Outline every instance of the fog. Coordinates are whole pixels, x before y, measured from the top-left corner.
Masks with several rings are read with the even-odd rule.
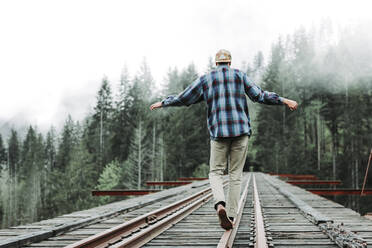
[[[218,49],[223,48],[230,50],[233,56],[233,66],[240,68],[245,60],[250,62],[258,51],[262,50],[266,58],[270,52],[271,45],[280,36],[284,37],[302,26],[309,28],[321,25],[325,20],[331,22],[333,37],[343,35],[346,28],[351,33],[361,22],[365,30],[371,29],[369,10],[372,4],[366,1],[299,1],[294,0],[270,1],[140,1],[1,1],[0,6],[0,98],[0,130],[4,122],[11,126],[26,122],[38,126],[44,131],[52,125],[59,126],[69,113],[76,119],[81,119],[90,111],[103,76],[106,75],[113,86],[118,82],[122,68],[127,65],[131,76],[136,73],[142,60],[145,56],[159,88],[170,66],[182,68],[193,62],[200,73],[205,71],[209,57],[213,57]],[[352,43],[359,47],[361,63],[369,60],[370,43],[362,44],[354,37]],[[368,64],[362,64],[353,70],[368,69]],[[370,32],[360,33],[371,36]]]

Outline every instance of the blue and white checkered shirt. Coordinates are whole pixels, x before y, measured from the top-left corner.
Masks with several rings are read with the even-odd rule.
[[[208,127],[211,138],[215,140],[220,138],[235,137],[251,134],[250,122],[246,94],[252,101],[272,105],[282,105],[284,100],[275,93],[264,91],[250,80],[246,74],[236,69],[232,69],[226,65],[219,65],[217,69],[200,77],[196,80],[177,96],[169,96],[161,102],[163,107],[172,106],[188,106],[202,101],[206,102],[208,107],[207,116]]]

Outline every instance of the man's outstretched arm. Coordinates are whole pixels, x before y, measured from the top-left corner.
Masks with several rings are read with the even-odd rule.
[[[277,93],[265,91],[255,84],[245,75],[243,77],[245,91],[248,96],[252,101],[262,103],[260,104],[277,105],[287,105],[287,107],[291,110],[296,110],[298,106],[297,102],[293,100],[287,99],[283,97],[280,97]]]
[[[203,79],[202,77],[196,80],[190,85],[182,92],[179,95],[175,96],[172,95],[167,97],[167,98],[160,102],[157,102],[151,105],[150,108],[152,110],[163,107],[174,106],[187,106],[203,101],[203,91],[202,87]]]

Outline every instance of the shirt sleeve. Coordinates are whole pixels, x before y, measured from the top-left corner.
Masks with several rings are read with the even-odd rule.
[[[251,81],[245,73],[244,72],[243,79],[244,85],[246,94],[247,94],[250,99],[254,102],[258,102],[262,104],[273,105],[283,105],[283,98],[274,92],[270,92],[262,90],[261,88]]]
[[[203,81],[202,77],[196,80],[190,85],[182,92],[176,96],[174,95],[169,96],[162,101],[162,107],[175,106],[189,106],[196,103],[203,101],[203,89],[202,85]]]

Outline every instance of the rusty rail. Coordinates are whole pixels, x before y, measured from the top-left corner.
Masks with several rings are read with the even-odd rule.
[[[341,188],[337,189],[320,189],[322,188],[317,189],[313,188],[315,189],[305,189],[308,191],[314,194],[321,195],[361,195],[361,190],[359,189],[345,189]],[[372,189],[364,189],[363,195],[372,195]]]
[[[339,180],[288,180],[285,182],[295,185],[340,185],[341,183],[341,181]]]
[[[177,179],[180,181],[195,181],[206,180],[209,178],[207,177],[182,177]]]
[[[160,190],[151,189],[135,190],[127,190],[117,189],[115,190],[96,190],[92,191],[92,196],[120,196],[139,195],[145,195],[147,194],[159,192]]]
[[[273,176],[277,176],[290,179],[299,180],[318,180],[317,176],[313,175],[306,175],[290,174],[280,174],[268,173]]]
[[[233,225],[233,229],[227,230],[224,232],[217,246],[217,248],[229,248],[233,247],[233,243],[242,217],[243,211],[247,196],[248,192],[248,190],[251,179],[251,174],[248,179],[238,205],[238,211],[237,216],[234,220]]]
[[[368,172],[372,156],[372,149],[371,149],[369,157],[368,164],[367,166],[365,175],[362,187],[361,196],[365,195],[364,194],[364,191],[366,183]]]

